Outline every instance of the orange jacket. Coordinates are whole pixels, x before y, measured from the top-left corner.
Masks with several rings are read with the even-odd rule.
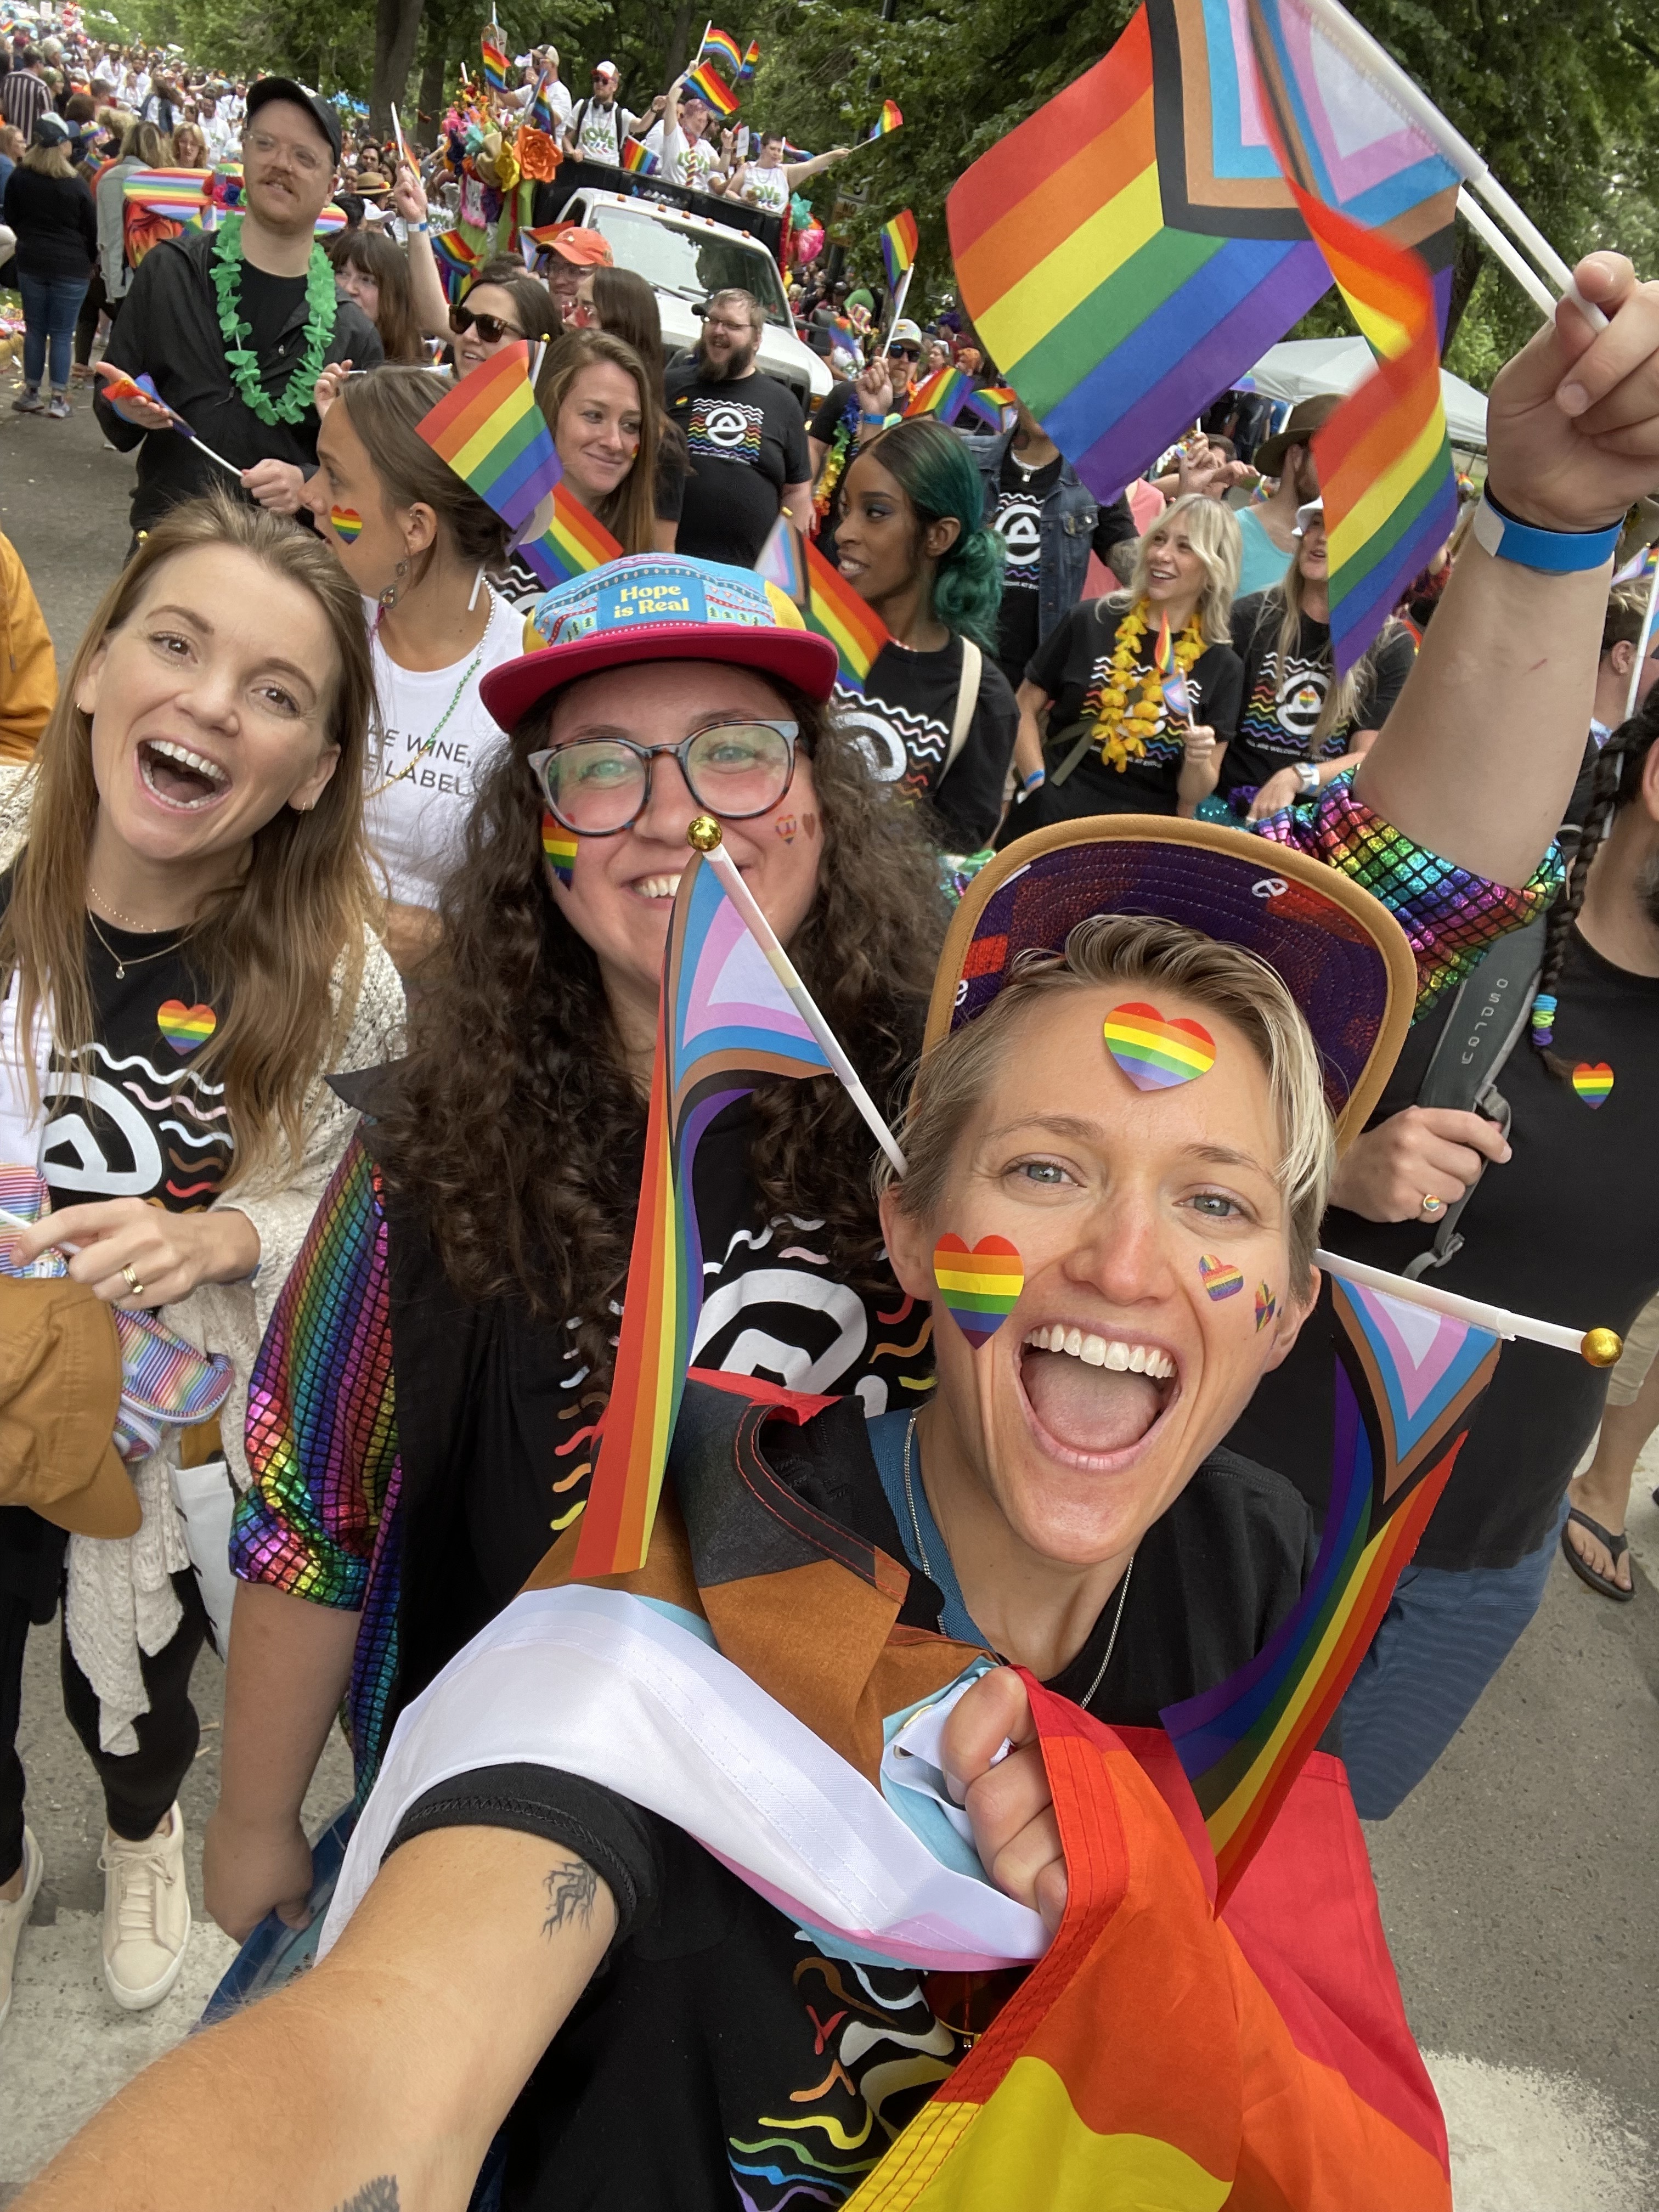
[[[0,762],[28,763],[56,701],[58,679],[53,645],[21,557],[9,539],[0,534]]]

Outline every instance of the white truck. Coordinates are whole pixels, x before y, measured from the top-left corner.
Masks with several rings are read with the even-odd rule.
[[[611,246],[616,265],[633,270],[651,284],[657,298],[667,356],[696,346],[702,327],[697,310],[714,291],[740,286],[758,300],[765,319],[757,358],[757,368],[793,392],[808,419],[832,386],[829,364],[804,343],[795,331],[776,261],[762,238],[687,207],[647,196],[647,190],[629,193],[581,183],[560,209],[560,218],[599,231]],[[681,202],[695,197],[704,206],[720,206],[717,199],[680,192]]]

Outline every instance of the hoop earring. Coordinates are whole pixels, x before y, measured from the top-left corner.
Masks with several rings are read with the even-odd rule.
[[[389,610],[395,606],[398,599],[399,585],[408,568],[408,559],[399,559],[394,573],[394,581],[387,586],[379,596],[379,605],[382,610]]]

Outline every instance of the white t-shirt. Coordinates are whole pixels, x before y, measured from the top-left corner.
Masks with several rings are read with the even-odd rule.
[[[441,881],[457,856],[477,778],[506,738],[483,704],[479,688],[485,674],[522,652],[523,617],[492,592],[490,618],[481,643],[454,665],[433,671],[411,672],[391,661],[376,634],[371,644],[378,705],[371,723],[366,784],[365,831],[369,847],[386,871],[391,899],[398,903],[434,908]],[[372,622],[375,605],[368,600],[365,617]]]
[[[790,203],[790,191],[786,168],[782,164],[770,169],[754,163],[748,169],[744,187],[744,196],[749,204],[764,211],[782,213]]]
[[[708,191],[709,178],[720,168],[720,149],[705,136],[695,141],[688,139],[677,125],[665,119],[654,126],[644,141],[648,149],[658,154],[666,182],[690,189]]]

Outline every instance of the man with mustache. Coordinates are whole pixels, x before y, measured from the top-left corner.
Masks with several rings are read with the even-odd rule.
[[[763,320],[759,305],[747,291],[732,288],[715,292],[707,304],[702,335],[692,357],[670,371],[666,382],[668,412],[685,433],[691,460],[678,541],[678,550],[694,556],[751,568],[781,509],[803,532],[810,526],[811,471],[804,418],[792,392],[755,368]]]

